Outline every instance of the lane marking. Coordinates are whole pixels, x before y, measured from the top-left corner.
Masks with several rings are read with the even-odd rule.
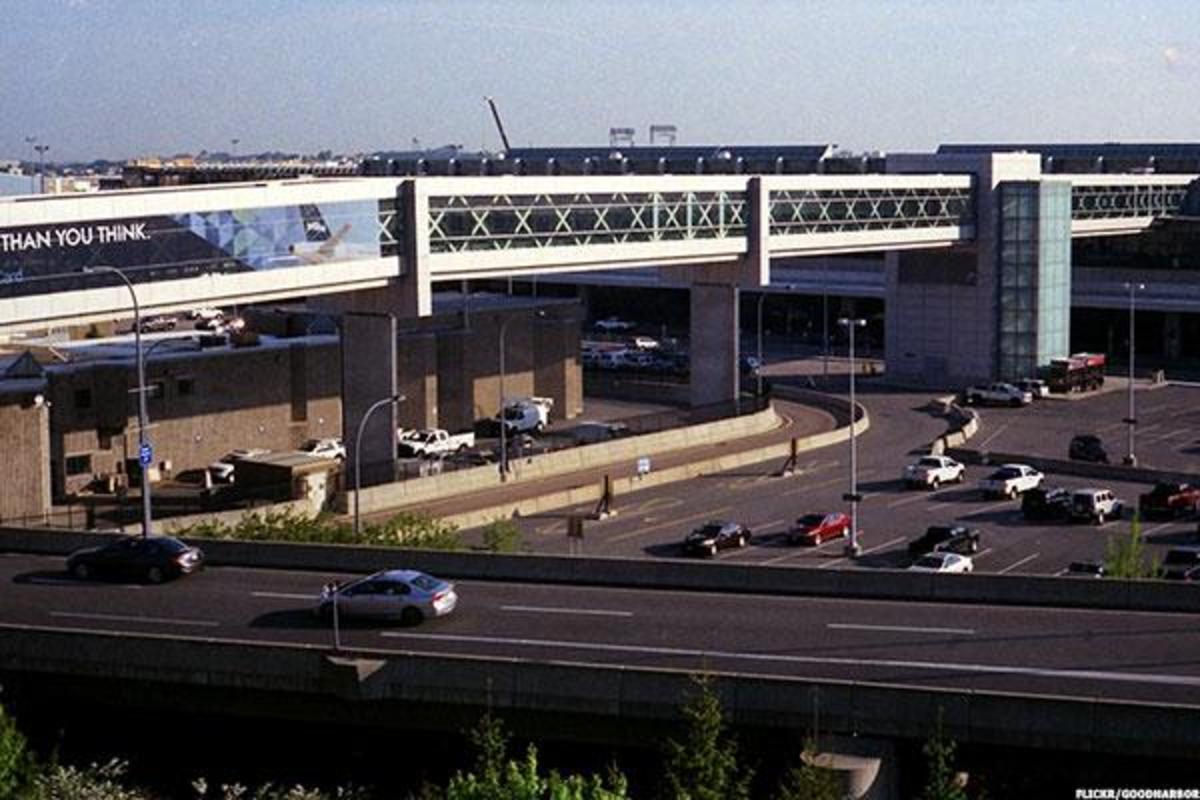
[[[912,490],[919,493],[886,504],[887,508],[894,508],[923,500],[927,500],[934,494],[926,490]]]
[[[979,559],[992,552],[993,552],[993,548],[989,547],[977,552],[973,554],[968,555],[967,557],[971,558],[972,562]]]
[[[1196,687],[1200,687],[1200,675],[1184,675],[1157,673],[1144,673],[1023,666],[885,659],[874,660],[861,658],[807,656],[652,646],[628,645],[514,637],[493,637],[447,634],[427,634],[397,631],[383,631],[379,636],[389,638],[546,648],[631,654],[700,658],[708,660],[715,658],[764,663],[802,664],[877,668],[881,667],[990,675],[1021,676]]]
[[[959,635],[972,635],[976,634],[976,629],[909,626],[875,625],[847,623],[829,623],[825,626],[830,629],[890,632],[905,632],[941,634],[945,633]]]
[[[211,627],[217,627],[221,624],[216,621],[175,618],[153,617],[133,615],[124,615],[97,613],[49,611],[51,617],[89,619],[107,621],[119,621],[156,624],[185,625]]]
[[[545,607],[518,605],[503,605],[499,608],[504,611],[552,614],[572,614],[596,616],[633,617],[633,612],[616,610],[567,608],[563,607]]]
[[[994,439],[1011,425],[1011,422],[1006,422],[1001,425],[990,435],[977,445],[976,449],[982,450]]]
[[[674,519],[667,522],[641,528],[635,529],[627,533],[605,539],[605,543],[613,543],[623,541],[640,536],[653,530],[669,526],[679,525],[693,520],[706,519],[718,519],[726,512],[732,509],[732,506],[723,506],[716,509]]]
[[[1024,558],[1023,558],[1016,562],[1001,570],[999,570],[997,574],[1005,574],[1016,568],[1028,563],[1039,557],[1040,553],[1034,553]]]
[[[803,485],[780,493],[785,496],[787,495],[798,494],[802,492],[809,492],[832,485],[845,482],[845,477],[838,477],[829,479],[816,483]],[[859,473],[860,476],[867,475],[869,471],[864,470]]]
[[[305,600],[314,601],[319,600],[319,596],[316,592],[307,594],[297,593],[262,591],[254,591],[250,593],[253,597],[267,598]]]
[[[863,550],[860,556],[864,555],[868,555],[896,544],[905,541],[907,537],[901,536],[875,546],[871,548]],[[823,563],[818,568],[824,568],[852,560],[848,557],[842,557],[831,561]],[[861,528],[859,533],[862,533]]]
[[[752,526],[754,529],[767,530],[777,525],[786,524],[788,520],[784,519],[777,519]]]

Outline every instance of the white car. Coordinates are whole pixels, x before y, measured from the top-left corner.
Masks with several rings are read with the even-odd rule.
[[[189,320],[208,320],[217,319],[223,317],[224,313],[221,309],[210,307],[193,308],[186,313]]]
[[[318,439],[310,439],[300,446],[299,450],[310,455],[329,459],[344,460],[346,456],[346,449],[340,438],[322,438]]]
[[[952,573],[973,573],[973,561],[970,557],[948,552],[933,552],[920,557],[908,567],[908,571],[921,572]]]
[[[660,344],[658,340],[648,336],[640,335],[633,337],[632,342],[635,348],[639,350],[656,350],[660,348]]]
[[[249,449],[235,449],[226,454],[208,466],[208,471],[214,482],[234,483],[235,466],[238,461],[248,458],[252,458],[269,453],[269,449],[255,448]]]
[[[406,625],[418,624],[425,619],[448,615],[455,609],[458,598],[453,584],[414,570],[390,570],[377,573],[355,581],[325,586],[314,610],[319,618],[332,618],[335,608],[339,617],[384,620],[397,620]]]
[[[610,317],[605,319],[597,320],[594,324],[594,329],[607,332],[614,332],[631,330],[635,327],[634,323],[615,317]]]
[[[1049,397],[1050,391],[1048,384],[1044,381],[1040,379],[1030,379],[1029,378],[1019,380],[1015,382],[1016,387],[1021,390],[1029,393],[1035,400]]]
[[[1044,474],[1028,465],[1020,464],[1004,464],[986,478],[979,482],[979,486],[985,497],[992,496],[1012,499],[1027,491],[1040,487],[1044,479]]]
[[[962,482],[964,478],[965,466],[952,458],[945,456],[931,456],[922,457],[912,464],[906,467],[902,478],[908,486],[917,486],[936,490],[942,483]]]
[[[994,404],[1016,406],[1029,405],[1033,400],[1033,396],[1029,391],[1025,391],[1009,383],[998,382],[985,385],[970,386],[964,392],[964,397],[967,404]]]

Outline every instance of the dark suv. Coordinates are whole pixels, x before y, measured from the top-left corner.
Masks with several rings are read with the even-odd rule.
[[[1025,519],[1034,520],[1068,520],[1071,515],[1071,493],[1067,489],[1055,487],[1037,487],[1022,494],[1021,510]]]
[[[1072,438],[1069,445],[1068,454],[1070,459],[1096,463],[1109,463],[1108,455],[1099,437],[1091,434],[1079,434]]]
[[[978,531],[969,529],[962,525],[950,525],[946,526],[930,526],[923,535],[909,543],[907,549],[909,556],[914,558],[930,552],[953,552],[963,554],[977,553],[980,548],[980,535]]]

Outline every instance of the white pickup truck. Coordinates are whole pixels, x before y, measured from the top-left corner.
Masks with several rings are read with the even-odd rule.
[[[504,410],[504,418],[508,433],[520,433],[532,431],[540,433],[549,423],[549,415],[554,403],[553,398],[532,396],[509,401]]]
[[[969,386],[963,393],[966,404],[994,404],[1016,406],[1022,406],[1030,404],[1033,400],[1032,393],[1021,389],[1009,383],[998,382],[984,385]]]
[[[443,429],[419,429],[403,432],[398,437],[398,448],[401,456],[410,457],[423,457],[442,456],[462,452],[474,446],[476,436],[471,432],[452,434]]]
[[[979,486],[984,496],[991,496],[1013,498],[1027,491],[1039,487],[1045,478],[1042,473],[1030,466],[1021,464],[1004,464],[986,478],[979,482]]]
[[[907,466],[904,471],[903,480],[907,486],[937,489],[944,483],[959,482],[963,480],[965,469],[964,465],[950,457],[930,455],[922,457],[912,464]]]

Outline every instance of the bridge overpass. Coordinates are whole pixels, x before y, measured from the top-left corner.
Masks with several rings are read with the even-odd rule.
[[[128,290],[112,275],[82,275],[84,266],[113,265],[129,271],[144,312],[335,294],[335,308],[368,308],[410,317],[429,314],[434,283],[658,266],[671,282],[692,288],[696,343],[715,357],[701,360],[694,384],[697,403],[724,398],[736,390],[736,373],[726,356],[736,350],[736,290],[769,284],[771,259],[883,251],[888,254],[889,370],[921,376],[987,377],[1032,371],[1039,359],[1067,350],[1062,318],[1069,308],[1070,288],[1059,263],[1071,237],[1133,234],[1180,208],[1195,175],[1043,175],[1036,154],[890,156],[887,175],[616,176],[337,178],[123,191],[93,195],[20,197],[0,204],[0,333],[105,319],[129,313]],[[965,315],[927,313],[931,309],[965,309]]]

